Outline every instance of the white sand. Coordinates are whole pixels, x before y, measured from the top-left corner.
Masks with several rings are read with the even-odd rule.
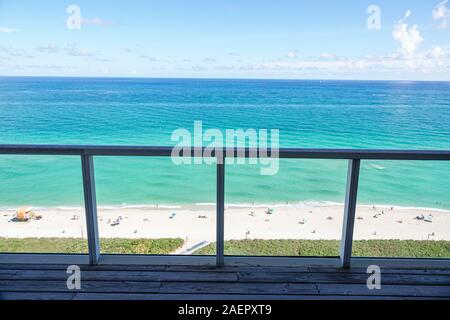
[[[314,205],[298,204],[300,205],[274,205],[274,215],[265,214],[267,207],[239,206],[226,207],[225,216],[225,239],[309,239],[340,239],[343,216],[343,205],[334,204]],[[109,238],[161,238],[180,237],[187,241],[184,249],[204,241],[215,242],[215,207],[210,205],[197,205],[174,208],[119,208],[99,209],[99,229],[100,237]],[[356,216],[364,218],[355,220],[354,239],[400,239],[429,240],[450,240],[450,211],[428,209],[395,207],[391,211],[389,206],[378,206],[374,209],[370,206],[358,206]],[[50,208],[34,211],[44,217],[40,220],[32,220],[28,222],[12,222],[15,212],[11,210],[0,210],[0,237],[24,238],[29,237],[86,237],[85,215],[83,208],[72,208],[64,209]],[[433,222],[419,221],[414,218],[422,213],[425,217],[432,214]],[[111,226],[108,221],[116,220],[120,215],[123,219],[118,226]],[[169,218],[172,213],[177,213],[173,219]],[[307,219],[305,224],[299,224],[303,219]],[[72,220],[73,216],[78,216],[79,220]],[[253,210],[254,216],[250,215]]]

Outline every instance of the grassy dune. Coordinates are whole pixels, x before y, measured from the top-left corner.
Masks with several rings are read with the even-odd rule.
[[[335,240],[231,240],[225,242],[225,254],[230,255],[251,255],[274,256],[339,256],[339,241]],[[353,256],[392,257],[433,258],[450,258],[450,241],[427,241],[405,240],[362,240],[353,242]],[[214,254],[215,250],[215,244],[213,243],[198,250],[195,254]]]
[[[339,256],[339,241],[333,240],[232,240],[225,242],[225,254],[232,255],[292,256]],[[435,258],[450,258],[450,241],[427,241],[405,240],[367,240],[363,241],[355,241],[353,245],[353,256],[388,257]],[[78,238],[27,238],[23,239],[13,238],[0,238],[0,252],[7,253],[87,253],[87,240]],[[169,254],[182,246],[184,241],[178,238],[156,239],[141,239],[105,238],[100,240],[102,253],[129,254]],[[194,254],[208,255],[215,254],[215,242],[198,250]]]
[[[26,238],[22,239],[14,238],[0,238],[0,252],[7,253],[22,253],[26,252],[31,253],[88,253],[87,240],[78,238]],[[179,248],[183,245],[184,240],[178,238],[158,239],[128,239],[116,238],[110,239],[105,238],[100,240],[100,248],[102,253],[129,254],[167,254],[172,252]]]

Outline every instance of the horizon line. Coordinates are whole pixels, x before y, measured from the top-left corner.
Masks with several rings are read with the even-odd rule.
[[[93,76],[89,75],[85,76],[69,76],[63,75],[59,76],[45,75],[38,75],[34,76],[28,75],[0,75],[0,78],[58,78],[77,79],[81,78],[104,79],[156,79],[165,80],[163,79],[172,80],[242,80],[249,80],[272,81],[339,81],[346,82],[344,81],[353,82],[435,82],[450,83],[450,80],[434,80],[424,79],[418,80],[414,79],[348,79],[326,78],[256,78],[248,77],[250,78],[217,77],[175,77],[141,76]]]

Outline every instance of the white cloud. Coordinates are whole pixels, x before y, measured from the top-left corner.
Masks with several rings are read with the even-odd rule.
[[[147,55],[143,54],[145,55],[141,55],[140,58],[148,60],[152,62],[154,62],[158,60],[154,57]]]
[[[113,60],[105,58],[95,58],[96,61],[101,62],[112,62]]]
[[[17,30],[12,28],[0,26],[0,33],[12,33],[17,31]]]
[[[202,72],[207,70],[206,68],[202,66],[196,65],[197,66],[193,66],[192,69],[194,71],[198,72]]]
[[[402,53],[396,53],[388,55],[370,55],[355,58],[336,56],[332,59],[323,59],[322,55],[315,59],[290,61],[284,60],[279,60],[260,63],[254,63],[241,66],[239,70],[268,72],[271,74],[289,74],[293,75],[312,74],[322,75],[325,73],[329,75],[342,75],[349,76],[367,73],[391,76],[396,75],[401,78],[407,73],[413,72],[416,74],[442,73],[445,69],[450,67],[450,51],[445,50],[439,46],[435,46],[428,51],[422,52],[415,52],[414,63],[415,68],[410,68],[409,61]]]
[[[0,47],[0,53],[1,53],[14,59],[17,58],[34,58],[36,57],[32,54],[23,49],[19,49],[11,47],[1,46]]]
[[[0,46],[0,53],[8,53],[8,55],[11,51],[11,49],[5,46]]]
[[[440,27],[444,28],[448,28],[450,25],[450,10],[447,6],[448,2],[448,0],[444,0],[436,5],[436,6],[432,12],[432,16],[434,20],[436,20],[440,21]]]
[[[443,58],[444,57],[444,53],[443,49],[439,46],[434,46],[428,54],[427,56],[430,58],[437,59]]]
[[[291,58],[296,58],[298,55],[299,54],[295,51],[289,51],[286,56],[288,56],[286,57],[293,59]]]
[[[98,17],[93,17],[95,18],[83,18],[81,19],[81,23],[82,25],[101,26],[112,26],[116,25],[116,22],[109,20],[102,19]]]
[[[72,56],[81,57],[93,57],[94,55],[94,54],[85,49],[81,48],[76,47],[78,46],[72,45],[68,45],[65,49],[68,55]]]
[[[47,64],[31,64],[33,65],[28,65],[24,66],[25,68],[38,69],[50,69],[59,70],[72,69],[72,67],[63,65]]]
[[[434,46],[434,47],[423,55],[421,62],[426,66],[433,65],[437,65],[437,66],[450,68],[450,51],[445,51],[442,47],[438,46]]]
[[[404,17],[403,20],[405,20],[409,17],[411,16],[411,11],[410,10],[406,10],[408,11],[406,12]]]
[[[57,53],[59,50],[59,48],[54,45],[50,44],[46,44],[48,45],[41,45],[36,47],[35,50],[41,53]]]
[[[336,55],[335,54],[327,53],[323,53],[318,56],[322,59],[335,59],[336,57]]]
[[[324,60],[307,60],[292,62],[282,61],[278,61],[268,62],[260,64],[253,64],[247,67],[254,70],[261,69],[265,70],[290,71],[318,71],[335,72],[355,70],[361,70],[366,69],[369,65],[369,61],[362,59],[354,59],[346,61]]]
[[[414,56],[418,47],[424,40],[420,34],[419,30],[417,25],[413,25],[412,27],[408,28],[408,24],[404,22],[412,13],[408,10],[406,13],[404,18],[398,21],[393,30],[392,35],[395,40],[400,43],[401,48],[399,50],[400,53],[404,55],[404,57],[410,59],[414,58]]]

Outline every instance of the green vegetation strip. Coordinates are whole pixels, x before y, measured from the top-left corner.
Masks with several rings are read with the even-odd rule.
[[[271,256],[339,256],[339,241],[335,240],[231,240],[225,242],[225,254],[230,255],[248,255]],[[382,257],[434,258],[450,258],[450,241],[427,241],[405,240],[362,240],[353,242],[353,256]],[[215,253],[215,244],[212,243],[194,253],[203,255]]]
[[[230,255],[288,256],[339,256],[339,241],[333,240],[232,240],[225,242],[225,254]],[[364,241],[355,241],[353,245],[353,256],[386,257],[435,258],[450,258],[450,241],[427,241],[405,240],[368,240]],[[78,238],[27,238],[23,239],[13,238],[0,238],[0,253],[87,253],[87,240]],[[100,240],[102,253],[125,254],[169,254],[182,246],[184,241],[178,238],[158,239],[142,239],[104,238]],[[211,244],[198,250],[194,254],[209,255],[215,254],[215,244]]]
[[[0,252],[3,253],[88,253],[87,240],[78,238],[26,238],[22,239],[16,238],[0,238]],[[184,241],[178,238],[156,239],[141,239],[105,238],[100,240],[101,253],[122,254],[169,254],[182,246]]]

